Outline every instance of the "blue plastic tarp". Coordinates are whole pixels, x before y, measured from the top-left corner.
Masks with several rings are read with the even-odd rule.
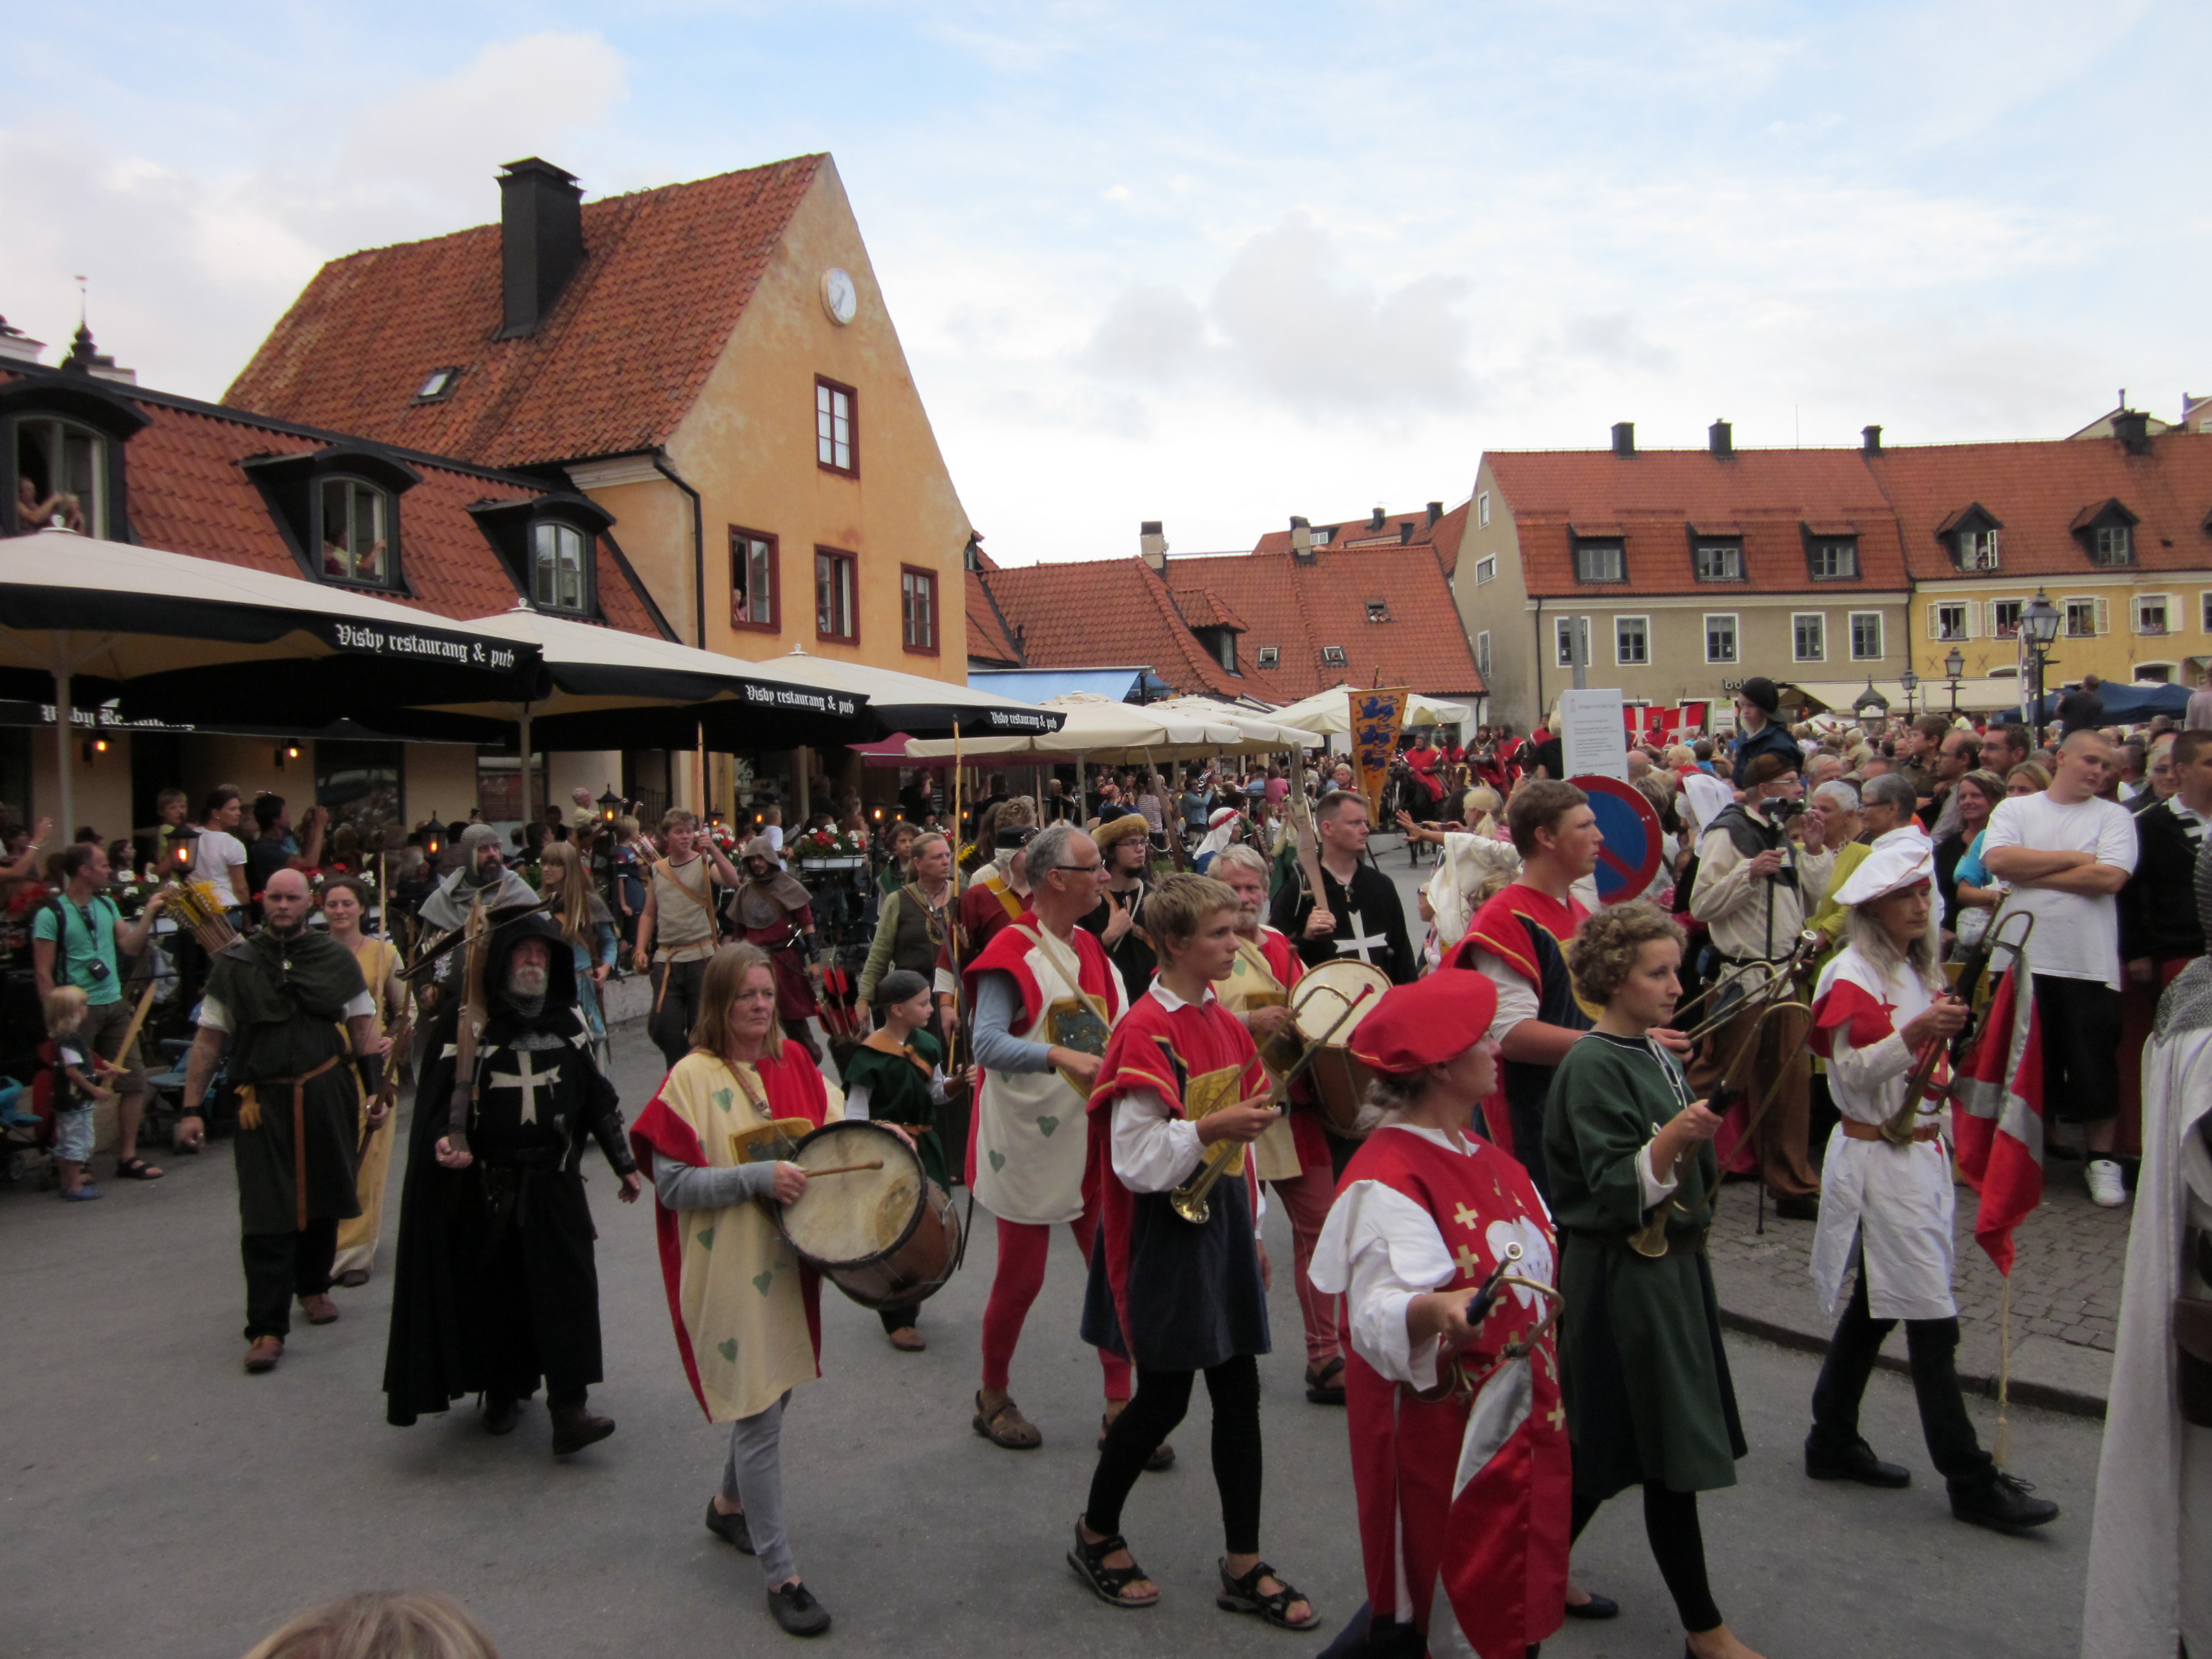
[[[1140,684],[1146,700],[1173,696],[1173,689],[1145,667],[1131,666],[1053,670],[971,670],[966,678],[969,686],[1036,704],[1054,696],[1078,692],[1094,693],[1118,702],[1139,702]]]
[[[2116,684],[2106,683],[2100,685],[2096,694],[2102,702],[2106,724],[2131,724],[2146,721],[2160,714],[2179,717],[2185,715],[2191,693],[2186,687],[2170,684]],[[2057,718],[2057,700],[2063,693],[2053,692],[2045,695],[2040,711],[2045,721]]]

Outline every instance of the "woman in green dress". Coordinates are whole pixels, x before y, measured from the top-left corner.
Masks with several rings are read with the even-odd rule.
[[[845,1063],[846,1115],[897,1125],[906,1131],[921,1160],[927,1176],[940,1188],[950,1190],[945,1150],[936,1123],[937,1109],[944,1100],[948,1082],[941,1067],[943,1051],[937,1039],[926,1030],[934,1008],[930,982],[920,973],[898,969],[883,976],[874,987],[874,1029]],[[921,1352],[927,1343],[916,1327],[918,1305],[882,1308],[878,1313],[893,1346],[903,1352]]]
[[[1734,1485],[1733,1462],[1747,1450],[1722,1342],[1705,1241],[1719,1176],[1711,1141],[1722,1119],[1692,1097],[1679,1063],[1653,1032],[1666,1027],[1680,994],[1678,973],[1685,935],[1664,914],[1639,901],[1604,908],[1581,926],[1566,953],[1577,997],[1605,1013],[1557,1067],[1547,1103],[1545,1149],[1563,1258],[1559,1285],[1566,1301],[1560,1343],[1564,1395],[1574,1460],[1573,1532],[1578,1536],[1604,1500],[1633,1485],[1642,1488],[1647,1538],[1686,1633],[1686,1653],[1696,1659],[1758,1659],[1724,1625],[1708,1583],[1695,1494]],[[1663,1237],[1646,1230],[1663,1209]]]

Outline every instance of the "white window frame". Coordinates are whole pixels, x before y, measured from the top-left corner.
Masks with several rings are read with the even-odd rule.
[[[1719,583],[1740,583],[1746,580],[1743,549],[1740,539],[1717,540],[1698,544],[1693,550],[1693,578],[1699,582]],[[1723,562],[1732,565],[1726,574],[1708,574],[1704,565],[1705,557],[1708,553],[1729,556]]]
[[[1498,558],[1494,554],[1482,557],[1476,561],[1474,568],[1476,583],[1478,586],[1495,580],[1498,574]]]
[[[1651,632],[1649,615],[1633,613],[1616,616],[1613,618],[1615,665],[1624,667],[1649,667],[1651,660]],[[1634,623],[1639,631],[1641,655],[1632,658],[1622,653],[1622,627],[1629,623]]]
[[[2134,563],[2133,526],[2122,522],[2094,526],[2090,536],[2090,553],[2094,562],[2102,567],[2113,568],[2125,567]]]
[[[1936,601],[1929,606],[1930,635],[1936,642],[1946,643],[1963,642],[1972,637],[1972,600],[1968,600]],[[1958,612],[1958,626],[1954,631],[1944,620],[1943,613],[1951,611]]]
[[[1954,564],[1963,571],[1995,571],[2002,568],[2002,534],[1998,527],[1987,527],[1976,531],[1959,531],[1954,532]]]
[[[1808,574],[1814,581],[1845,581],[1858,580],[1860,574],[1858,544],[1856,537],[1814,538],[1808,551]],[[1825,572],[1820,568],[1823,554],[1839,554],[1847,563],[1847,568]]]
[[[1476,638],[1476,652],[1477,667],[1486,681],[1492,672],[1492,631],[1486,629],[1478,632]]]
[[[1793,660],[1796,662],[1825,662],[1826,659],[1826,613],[1823,611],[1811,612],[1793,612],[1790,616],[1790,626]],[[1817,625],[1819,650],[1808,655],[1802,650],[1799,632],[1800,625],[1808,621]]]
[[[1261,669],[1273,669],[1279,666],[1280,647],[1277,646],[1264,646],[1257,647],[1258,656],[1257,666]]]
[[[1739,613],[1705,613],[1703,617],[1705,660],[1709,664],[1734,664],[1741,661],[1741,641]],[[1716,623],[1725,623],[1728,628],[1729,649],[1726,655],[1715,655],[1713,635]]]
[[[1572,547],[1573,574],[1577,584],[1597,586],[1620,585],[1626,580],[1625,540],[1595,538],[1589,542],[1577,541]],[[1613,562],[1615,574],[1603,576],[1585,575],[1584,556],[1589,555],[1607,554]]]
[[[2062,597],[2057,602],[2062,616],[2061,639],[2096,638],[2106,632],[2109,618],[2107,601],[2095,595],[2075,595]],[[2089,626],[2087,629],[2077,632],[2073,626],[2076,606],[2087,607]]]
[[[1989,600],[1991,638],[2018,640],[2020,617],[2030,601],[2019,599],[2003,599]],[[2012,624],[2008,628],[2000,618],[2000,607],[2013,606]]]
[[[1487,527],[1491,521],[1491,499],[1489,491],[1484,491],[1478,494],[1477,505],[1478,527]]]
[[[1850,629],[1850,659],[1856,662],[1879,661],[1886,655],[1886,617],[1880,611],[1860,611],[1849,612],[1847,624]],[[1860,623],[1871,623],[1875,649],[1870,653],[1860,651]]]
[[[1348,665],[1347,653],[1341,645],[1325,645],[1320,647],[1322,658],[1324,666],[1342,667]]]
[[[2173,596],[2166,593],[2139,593],[2134,596],[2130,607],[2135,632],[2139,635],[2163,637],[2180,631],[2173,624]],[[2161,614],[2161,622],[2155,629],[2144,626],[2144,606],[2155,604]]]

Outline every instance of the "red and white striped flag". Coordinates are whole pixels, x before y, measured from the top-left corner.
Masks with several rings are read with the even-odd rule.
[[[2026,956],[2021,952],[1998,983],[1980,1036],[1961,1066],[1954,1086],[1954,1131],[1960,1170],[1980,1199],[1974,1231],[1977,1242],[2003,1274],[2009,1275],[2014,1261],[2013,1229],[2039,1205],[2043,1191],[2045,1127],[2040,1034]]]

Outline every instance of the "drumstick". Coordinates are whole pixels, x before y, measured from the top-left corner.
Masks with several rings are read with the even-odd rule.
[[[879,1170],[884,1167],[882,1158],[870,1161],[814,1170],[799,1166],[810,1181],[824,1176],[861,1171]]]

